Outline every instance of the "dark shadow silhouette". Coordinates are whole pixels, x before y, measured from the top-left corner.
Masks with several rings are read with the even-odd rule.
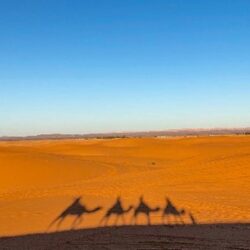
[[[151,207],[144,201],[143,196],[141,196],[139,202],[138,206],[135,208],[134,213],[132,218],[132,222],[137,223],[137,218],[139,214],[145,214],[147,218],[148,225],[152,224],[151,223],[150,216],[151,213],[160,211],[160,207],[153,208],[149,208]]]
[[[180,223],[181,222],[183,225],[184,223],[182,216],[186,213],[184,209],[182,209],[178,210],[173,204],[168,197],[167,199],[166,197],[166,206],[163,210],[162,217],[162,222],[164,225],[167,218],[168,224],[171,224],[170,217],[171,216],[173,216],[175,220],[174,223],[178,223],[178,219],[177,221],[178,218]],[[195,218],[193,217],[192,217],[193,219]]]
[[[87,207],[86,206],[81,204],[81,197],[77,197],[72,204],[68,207],[56,218],[52,221],[47,230],[49,230],[56,222],[57,224],[57,229],[58,229],[65,218],[69,216],[74,216],[76,217],[72,224],[72,229],[74,228],[82,222],[82,215],[86,213],[94,213],[102,209],[100,206],[93,209],[87,209]]]
[[[133,206],[130,206],[126,209],[124,209],[122,205],[121,199],[122,198],[118,197],[114,205],[109,209],[107,211],[103,218],[101,219],[100,224],[100,225],[105,224],[103,225],[107,225],[109,220],[112,215],[115,215],[116,217],[114,225],[117,225],[119,218],[121,218],[123,222],[123,224],[126,224],[125,220],[124,215],[125,214],[129,212],[133,209]]]
[[[188,250],[199,249],[249,249],[250,224],[230,223],[219,223],[217,224],[181,225],[175,226],[155,225],[140,225],[113,227],[105,227],[84,229],[72,230],[60,232],[34,234],[19,236],[4,237],[0,238],[0,248],[8,250],[17,249],[47,249],[60,250],[65,249],[69,250],[78,249],[107,249],[111,250],[124,249],[184,249]]]
[[[191,212],[189,212],[189,216],[191,221],[193,225],[197,225],[197,222],[195,218]]]

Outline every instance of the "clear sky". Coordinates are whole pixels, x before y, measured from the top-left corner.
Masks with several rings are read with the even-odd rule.
[[[0,0],[0,135],[28,135],[44,133],[78,133],[172,129],[176,128],[241,127],[250,126],[250,1],[246,0],[194,1],[162,0],[98,0],[85,1],[81,0],[29,0]]]

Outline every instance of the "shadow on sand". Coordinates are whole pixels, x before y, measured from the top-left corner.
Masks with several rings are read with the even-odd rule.
[[[137,218],[140,216],[144,216],[147,221],[147,225],[151,225],[151,219],[150,217],[152,213],[157,213],[161,211],[162,223],[163,225],[168,224],[180,224],[178,223],[185,224],[183,217],[187,212],[183,209],[178,209],[172,202],[169,198],[166,198],[166,203],[165,207],[161,209],[160,206],[152,207],[144,200],[143,196],[141,196],[137,205],[136,206],[130,205],[125,208],[122,201],[121,197],[117,197],[116,201],[114,203],[111,207],[107,209],[98,226],[107,226],[111,217],[115,217],[115,220],[113,226],[117,225],[121,218],[123,225],[127,225],[125,217],[126,214],[133,210],[133,212],[130,221],[130,225],[137,225]],[[52,221],[46,230],[49,231],[55,224],[57,231],[59,228],[63,221],[68,217],[75,217],[70,229],[74,229],[81,224],[84,214],[90,214],[95,213],[103,209],[100,205],[92,209],[88,209],[86,205],[82,203],[82,197],[78,197]],[[189,212],[188,214],[190,218],[189,223],[197,224],[196,220],[193,215]],[[169,220],[173,216],[174,221]]]
[[[8,250],[11,249],[61,249],[82,249],[86,250],[93,249],[97,250],[102,249],[178,249],[249,249],[250,245],[250,224],[216,224],[180,225],[148,225],[142,226],[136,225],[113,227],[112,226],[89,229],[74,230],[50,233],[28,235],[24,236],[8,237],[0,238],[0,248]]]
[[[197,224],[196,220],[192,213],[182,208],[178,209],[169,198],[166,198],[164,207],[156,206],[151,206],[147,203],[142,195],[136,205],[123,204],[121,197],[117,197],[115,201],[108,209],[104,210],[104,214],[97,228],[93,228],[63,231],[59,232],[49,232],[38,234],[0,238],[0,249],[61,249],[83,249],[85,250],[92,249],[171,249],[250,249],[250,224],[243,224],[237,223],[233,224]],[[70,216],[74,218],[71,227],[72,230],[81,223],[84,215],[99,212],[103,208],[99,206],[89,209],[82,200],[81,197],[77,197],[74,201],[55,218],[50,224],[48,229],[55,226],[58,229],[65,218]],[[159,216],[162,220],[162,224],[152,225],[150,215],[153,213],[159,213]],[[146,219],[147,225],[136,225],[138,216],[142,216]],[[126,225],[126,220],[125,215],[130,218],[130,225]],[[108,222],[112,216],[115,219],[112,225]],[[119,226],[116,225],[120,219],[123,224]]]
[[[57,229],[59,229],[60,226],[63,221],[69,216],[74,216],[75,218],[72,224],[72,229],[73,229],[81,223],[83,219],[83,215],[86,214],[90,214],[95,213],[103,208],[100,206],[93,209],[88,209],[86,206],[81,203],[81,198],[83,197],[79,196],[81,197],[77,197],[70,206],[66,208],[63,212],[50,223],[47,230],[48,230],[55,224],[57,225]]]

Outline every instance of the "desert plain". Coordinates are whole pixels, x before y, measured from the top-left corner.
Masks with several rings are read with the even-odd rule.
[[[68,217],[62,223],[58,230],[54,224],[47,232],[49,224],[66,208],[71,204],[76,197],[81,196],[81,202],[91,209],[101,205],[102,209],[96,213],[84,215],[78,229],[102,227],[99,222],[105,213],[114,203],[117,197],[120,196],[124,208],[138,204],[139,197],[143,195],[145,201],[153,208],[158,206],[162,209],[166,204],[167,196],[179,210],[183,208],[188,212],[182,217],[187,227],[192,224],[189,213],[193,215],[198,225],[213,225],[221,223],[227,224],[234,223],[242,224],[250,222],[250,136],[229,135],[227,136],[171,137],[167,138],[138,138],[74,140],[49,140],[0,142],[0,236],[8,236],[55,232],[59,230],[70,230],[74,217]],[[151,223],[158,226],[162,223],[161,217],[162,211],[152,213]],[[125,224],[130,226],[132,211],[125,215]],[[138,225],[144,225],[148,222],[144,216],[139,216]],[[111,218],[107,226],[113,226],[115,218]],[[121,219],[117,225],[124,225]]]

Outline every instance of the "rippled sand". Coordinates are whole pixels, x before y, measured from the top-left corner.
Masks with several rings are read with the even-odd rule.
[[[72,202],[75,197],[82,195],[82,202],[90,208],[101,206],[106,208],[97,213],[85,216],[80,227],[97,227],[106,209],[111,206],[117,196],[121,196],[125,208],[132,204],[138,203],[138,197],[143,194],[146,201],[152,207],[164,207],[166,196],[170,197],[176,206],[192,212],[198,223],[237,222],[250,222],[250,201],[249,197],[250,189],[249,183],[250,177],[250,136],[223,136],[219,137],[160,138],[93,140],[26,141],[18,142],[0,142],[0,235],[11,235],[32,233],[45,231],[51,221]],[[152,223],[161,223],[161,212],[152,215]],[[68,229],[72,222],[73,218],[67,218],[63,223],[61,229]],[[139,223],[146,223],[145,218],[141,215]],[[128,224],[130,220],[131,212],[125,216]],[[187,224],[191,222],[187,215],[184,219]],[[111,217],[110,224],[114,223]],[[56,228],[51,228],[52,232]]]

